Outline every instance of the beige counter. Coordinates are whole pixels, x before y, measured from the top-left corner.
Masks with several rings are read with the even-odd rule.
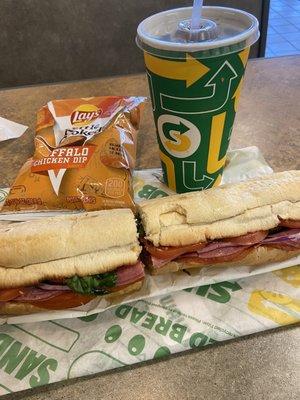
[[[6,400],[19,399],[53,400],[60,399],[103,399],[154,399],[241,400],[245,399],[282,400],[300,399],[300,346],[300,331],[298,327],[279,329],[196,351],[192,351],[157,362],[151,362],[65,383],[59,383],[46,387],[8,396]],[[261,149],[267,160],[275,170],[300,169],[300,57],[286,57],[282,58],[251,60],[248,65],[237,118],[232,136],[231,148],[255,145]],[[0,116],[28,125],[31,129],[20,139],[0,143],[0,186],[10,186],[21,164],[32,154],[35,111],[50,99],[72,97],[87,97],[95,95],[148,95],[145,75],[134,76],[14,89],[0,92]],[[148,105],[144,115],[139,140],[139,150],[138,167],[150,167],[159,165],[152,114]]]
[[[272,167],[277,170],[300,168],[299,150],[300,144],[300,56],[269,59],[263,59],[251,60],[248,64],[237,117],[232,135],[231,146],[233,148],[255,145],[259,147]],[[61,98],[80,97],[88,97],[98,95],[148,95],[148,89],[145,75],[132,75],[122,77],[29,87],[5,90],[0,91],[0,116],[29,126],[29,130],[18,140],[12,140],[0,143],[0,157],[1,161],[0,176],[0,186],[7,186],[11,184],[19,168],[32,153],[33,149],[33,136],[36,111],[49,100]],[[139,139],[138,158],[138,168],[159,166],[154,124],[149,103],[144,113]]]

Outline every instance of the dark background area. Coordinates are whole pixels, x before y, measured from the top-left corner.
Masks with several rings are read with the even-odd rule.
[[[73,80],[134,73],[144,71],[142,52],[136,47],[135,38],[137,25],[146,17],[163,10],[179,7],[192,5],[192,0],[0,0],[0,88],[41,83]],[[205,5],[220,5],[240,8],[252,13],[258,18],[261,26],[261,39],[251,48],[251,57],[264,56],[269,1],[259,0],[206,0]]]

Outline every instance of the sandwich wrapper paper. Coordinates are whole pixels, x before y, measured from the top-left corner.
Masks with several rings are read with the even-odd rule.
[[[97,314],[79,318],[9,325],[0,326],[0,394],[21,390],[71,378],[87,375],[168,355],[265,330],[298,322],[300,315],[300,273],[299,266],[254,276],[202,286],[123,304]]]
[[[141,292],[123,297],[118,304],[100,298],[81,308],[74,310],[52,312],[14,317],[1,316],[0,339],[0,395],[70,378],[92,374],[179,352],[193,348],[205,346],[218,342],[285,325],[300,322],[300,256],[291,260],[256,268],[245,266],[230,268],[203,268],[199,270],[191,270],[189,275],[183,272],[153,277],[148,275]],[[240,181],[273,172],[255,146],[229,152],[227,165],[223,178],[223,183]],[[135,171],[134,185],[136,201],[165,196],[172,193],[162,182],[161,169]],[[0,189],[0,195],[3,201],[8,189]]]

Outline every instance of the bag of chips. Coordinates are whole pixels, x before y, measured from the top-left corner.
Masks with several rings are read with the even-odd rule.
[[[2,210],[11,212],[45,210],[93,210],[128,207],[134,209],[131,170],[135,167],[137,136],[139,127],[141,110],[146,99],[142,97],[118,97],[112,96],[59,100],[55,100],[48,103],[38,111],[35,139],[35,153],[22,167],[9,193]]]

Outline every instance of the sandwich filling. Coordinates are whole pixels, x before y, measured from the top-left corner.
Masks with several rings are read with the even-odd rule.
[[[259,246],[264,246],[276,248],[288,251],[300,249],[300,221],[288,220],[281,220],[280,226],[270,231],[258,231],[237,237],[225,238],[204,243],[197,243],[185,246],[161,246],[157,247],[147,240],[142,239],[145,249],[144,256],[146,260],[146,264],[155,269],[160,268],[172,261],[176,261],[186,263],[205,265],[228,262],[242,259],[253,249]]]
[[[28,303],[35,306],[46,309],[62,309],[76,307],[87,303],[92,300],[97,296],[106,295],[112,293],[119,292],[144,279],[144,266],[140,260],[136,264],[130,265],[123,265],[112,271],[101,274],[81,277],[77,275],[60,281],[48,281],[42,282],[34,286],[29,286],[17,288],[4,289],[0,290],[0,302]]]

